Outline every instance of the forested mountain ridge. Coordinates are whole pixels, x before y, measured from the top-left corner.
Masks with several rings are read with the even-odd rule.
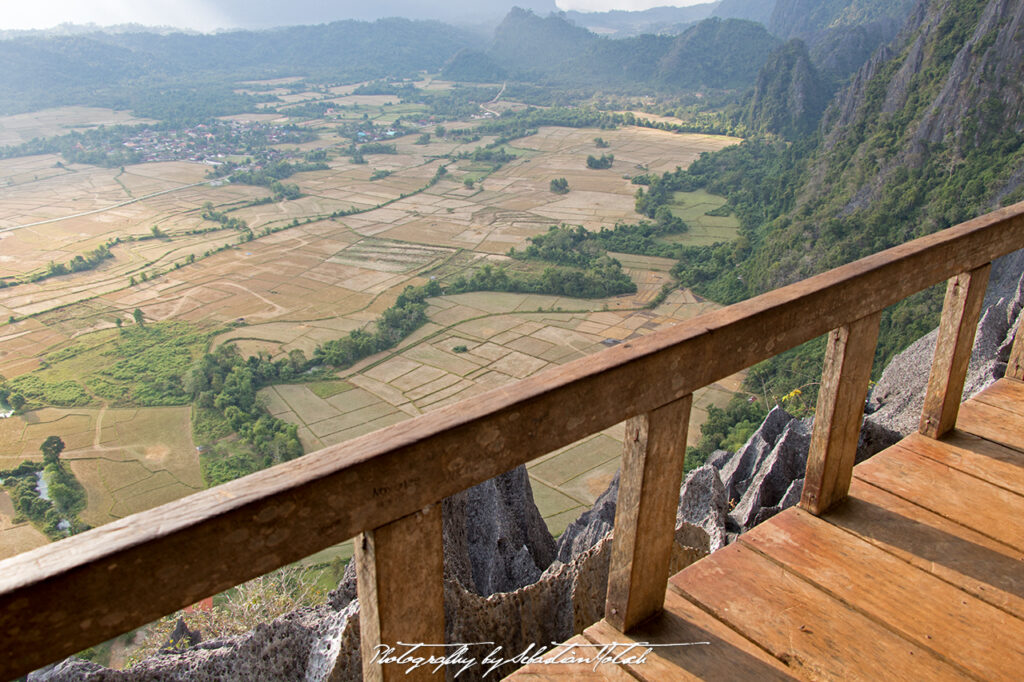
[[[488,55],[515,79],[547,83],[671,91],[706,88],[727,89],[744,89],[751,86],[768,55],[780,42],[760,24],[746,20],[711,18],[700,22],[677,36],[646,35],[616,40],[600,37],[554,14],[544,18],[519,8],[512,10],[496,31]]]
[[[714,272],[705,269],[691,281],[716,291],[719,299],[733,300],[779,286],[893,245],[948,226],[996,206],[1021,198],[1024,189],[1024,122],[1018,114],[1024,101],[1024,0],[925,0],[917,7],[897,39],[875,55],[831,102],[818,131],[789,146],[754,141],[700,160],[693,168],[666,179],[670,184],[705,185],[730,195],[740,217],[746,216],[744,234],[750,249],[733,249]]]
[[[1024,99],[1024,0],[921,0],[897,38],[873,57],[831,102],[818,129],[789,143],[757,138],[701,158],[687,170],[670,173],[653,183],[637,204],[650,211],[675,191],[703,188],[726,196],[743,226],[736,242],[691,249],[675,272],[683,284],[716,301],[730,303],[773,289],[973,217],[997,207],[1024,199],[1024,123],[1019,115]],[[914,296],[884,313],[876,358],[876,367],[936,325],[942,298],[941,287]],[[796,387],[807,389],[820,373],[821,340],[755,368],[747,382],[781,396]]]
[[[830,92],[810,58],[805,43],[794,38],[773,52],[761,70],[744,110],[743,123],[752,131],[777,133],[790,140],[813,132],[829,99]]]
[[[915,4],[915,0],[778,0],[767,23],[770,33],[784,39],[799,38],[808,44],[813,62],[835,86],[839,86],[864,63],[875,50],[895,37]]]
[[[132,108],[133,97],[148,89],[205,86],[207,95],[220,84],[229,92],[231,80],[296,75],[341,82],[417,74],[422,69],[437,71],[461,48],[483,48],[483,40],[474,33],[435,21],[414,21],[406,19],[384,19],[373,22],[343,21],[317,26],[300,26],[264,31],[238,31],[215,34],[94,33],[64,37],[20,37],[0,41],[0,115],[16,113],[67,103]]]

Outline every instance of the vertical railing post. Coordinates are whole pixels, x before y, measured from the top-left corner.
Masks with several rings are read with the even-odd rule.
[[[360,626],[363,679],[375,681],[402,680],[437,680],[432,666],[421,666],[406,674],[410,666],[394,663],[381,665],[378,660],[387,647],[396,647],[392,655],[396,656],[409,649],[400,644],[444,644],[442,505],[438,503],[426,509],[360,535],[356,539],[357,585],[360,608]],[[416,651],[415,656],[444,656],[444,648],[432,647]]]
[[[677,508],[683,469],[692,396],[687,395],[667,405],[627,421],[614,530],[605,613],[605,621],[623,633],[662,609],[668,579]]]
[[[1021,315],[1021,321],[1017,328],[1007,365],[1004,377],[1020,381],[1024,381],[1024,315]]]
[[[880,311],[832,331],[828,339],[821,382],[813,426],[804,484],[800,506],[817,516],[846,497],[850,485],[880,322]]]
[[[923,435],[937,439],[954,428],[961,399],[977,326],[992,264],[987,264],[974,270],[952,277],[948,281],[933,362],[931,367],[919,430]]]

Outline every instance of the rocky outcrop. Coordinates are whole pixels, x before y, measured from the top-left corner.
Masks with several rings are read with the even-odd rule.
[[[1011,346],[1024,311],[1024,280],[1019,277],[1024,268],[1024,252],[1016,252],[994,262],[986,299],[986,306],[978,325],[962,399],[967,399],[1004,374]],[[904,436],[917,429],[923,405],[924,395],[937,337],[936,329],[907,348],[893,359],[883,372],[868,400],[866,422]]]
[[[525,466],[521,466],[444,500],[444,533],[446,574],[467,588],[485,597],[496,592],[507,592],[535,582],[555,558],[555,543],[536,507]]]

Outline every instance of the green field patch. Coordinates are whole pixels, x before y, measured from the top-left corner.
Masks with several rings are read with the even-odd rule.
[[[479,363],[473,362],[453,353],[444,351],[429,345],[423,344],[403,353],[406,357],[443,370],[452,374],[463,376],[479,368]]]
[[[686,222],[689,227],[688,232],[662,237],[667,241],[693,246],[709,245],[718,242],[734,240],[738,236],[739,220],[733,215],[708,215],[722,212],[726,201],[724,197],[713,195],[703,190],[690,192],[674,192],[674,202],[668,206],[672,213]]]
[[[313,382],[307,385],[312,392],[320,398],[327,399],[339,394],[352,390],[356,387],[346,381],[322,381],[320,382]]]
[[[336,415],[337,411],[331,404],[316,395],[306,385],[296,384],[281,384],[273,388],[293,410],[299,415],[305,423],[310,424]]]
[[[652,270],[662,272],[669,272],[675,266],[678,261],[668,258],[620,253],[608,251],[608,255],[619,261],[623,267],[628,268],[644,270]]]
[[[620,442],[604,434],[598,434],[566,449],[543,461],[530,466],[530,472],[555,485],[561,485],[579,476],[581,472],[587,472],[597,468],[613,460],[617,462],[621,455],[622,446]]]
[[[549,532],[557,539],[573,521],[575,521],[586,508],[582,506],[578,506],[569,510],[543,518]]]
[[[338,444],[408,419],[409,415],[400,411],[396,411],[376,419],[372,421],[363,423],[351,428],[336,432],[328,436],[324,437],[323,441],[326,446]]]
[[[393,414],[398,410],[387,403],[379,402],[376,404],[367,406],[348,413],[310,424],[310,430],[319,438],[324,438],[341,431],[345,431]]]
[[[145,326],[129,325],[119,330],[111,329],[95,332],[76,343],[48,355],[46,367],[8,381],[6,385],[13,392],[21,393],[29,406],[55,406],[66,407],[85,406],[96,402],[95,396],[116,405],[183,405],[190,401],[183,388],[181,379],[193,362],[206,348],[209,335],[184,322],[147,322]]]
[[[373,404],[380,403],[381,398],[363,389],[354,387],[353,389],[344,393],[333,396],[327,399],[329,403],[341,413],[351,412]]]
[[[580,502],[531,477],[530,481],[535,503],[543,518],[547,518],[573,509],[581,508]]]

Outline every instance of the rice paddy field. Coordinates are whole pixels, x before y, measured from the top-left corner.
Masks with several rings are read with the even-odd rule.
[[[684,167],[702,153],[738,142],[732,137],[677,134],[637,126],[605,131],[547,127],[506,147],[517,158],[500,167],[444,157],[487,145],[489,137],[470,143],[433,136],[429,144],[417,144],[418,132],[394,139],[396,154],[367,154],[363,165],[340,153],[348,142],[335,134],[336,119],[298,121],[322,131],[320,139],[301,148],[326,150],[329,169],[292,175],[303,195],[295,200],[246,205],[269,194],[267,188],[210,181],[206,164],[177,161],[107,168],[59,162],[55,154],[0,160],[0,279],[19,285],[0,289],[0,373],[7,378],[59,370],[51,361],[64,349],[98,344],[119,323],[131,326],[137,308],[148,322],[176,321],[209,336],[210,347],[234,342],[245,356],[262,352],[277,357],[297,349],[309,355],[320,344],[372,323],[407,285],[468,273],[485,263],[511,263],[505,254],[556,223],[579,224],[592,229],[635,220],[632,176]],[[614,253],[639,288],[636,294],[593,300],[509,293],[471,293],[429,298],[428,323],[391,350],[366,359],[326,381],[265,387],[259,397],[271,414],[296,424],[307,452],[358,436],[689,319],[713,306],[679,289],[653,310],[646,307],[670,279],[671,260]],[[38,444],[49,435],[60,435],[68,445],[62,456],[89,493],[83,519],[94,526],[186,495],[204,487],[187,407],[124,407],[86,390],[85,407],[38,409],[0,420],[0,469],[38,456]],[[605,489],[619,463],[621,424],[532,462],[528,467],[536,500],[553,533],[559,533]],[[354,95],[343,87],[328,93],[293,93],[287,81],[247,85],[274,88],[292,105],[329,96],[340,117],[356,114],[384,123],[420,115],[419,105],[402,105],[388,96]],[[693,191],[678,194],[672,210],[692,226],[679,240],[700,245],[736,237],[736,218],[720,214],[724,199]],[[0,120],[0,140],[122,120],[120,112],[65,111],[25,120]],[[14,523],[10,500],[0,492],[0,558],[47,541],[31,525]],[[53,262],[66,262],[120,236],[110,258],[93,270],[27,282]],[[724,405],[740,385],[737,376],[697,393],[690,433],[695,440],[709,404]],[[248,223],[257,238],[245,242],[202,216],[205,202]],[[586,168],[597,134],[608,141],[616,161],[607,171]],[[566,177],[571,191],[561,196],[548,191],[551,179]],[[283,114],[257,113],[252,120],[288,121],[287,104]],[[430,183],[443,165],[447,171],[437,183]]]

